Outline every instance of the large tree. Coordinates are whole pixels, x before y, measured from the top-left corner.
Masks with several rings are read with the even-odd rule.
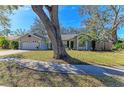
[[[0,30],[0,35],[3,36],[8,36],[11,32],[9,28],[4,28],[1,32]]]
[[[8,36],[9,32],[10,34],[10,28],[9,30],[10,26],[10,24],[9,21],[10,23],[9,15],[14,13],[13,12],[13,11],[18,9],[19,6],[5,5],[6,6],[2,5],[0,7],[0,31],[1,29],[0,35]]]
[[[12,34],[16,36],[22,36],[26,34],[27,33],[29,32],[24,29],[20,29],[22,28],[18,29],[15,30],[15,32],[14,30]]]
[[[111,5],[110,8],[111,11],[109,12],[112,12],[112,17],[110,22],[112,22],[111,25],[112,23],[111,31],[114,43],[116,43],[117,39],[117,34],[118,28],[122,27],[124,24],[124,7],[119,5]]]
[[[36,17],[33,24],[32,25],[30,31],[32,33],[36,33],[44,35],[48,34],[47,33],[47,32],[44,26],[44,25],[40,19]]]
[[[58,14],[58,7],[57,5],[47,6],[49,5],[42,6],[44,5],[32,5],[32,7],[33,11],[37,14],[43,23],[47,31],[49,37],[52,43],[52,47],[54,51],[54,58],[59,59],[64,59],[68,57],[68,55],[66,51],[65,50],[62,40],[60,30],[60,28]],[[48,12],[48,14],[46,14],[45,9],[44,11],[44,7]]]
[[[82,28],[67,27],[61,26],[60,25],[61,34],[79,34],[81,32]]]
[[[79,8],[79,13],[84,16],[84,15],[87,16],[83,19],[82,24],[86,26],[85,27],[89,29],[90,27],[90,29],[94,27],[98,33],[98,31],[102,32],[100,31],[105,31],[105,30],[112,35],[113,42],[114,44],[117,40],[117,34],[118,28],[119,28],[124,25],[124,19],[123,10],[124,10],[123,6],[116,6],[113,5],[109,6],[81,6],[80,10]]]

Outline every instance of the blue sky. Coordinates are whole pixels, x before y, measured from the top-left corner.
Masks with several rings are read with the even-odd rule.
[[[11,23],[11,30],[13,31],[20,28],[24,29],[29,30],[34,21],[35,17],[37,17],[36,15],[32,10],[30,6],[26,6],[19,9],[20,10],[15,11],[15,14],[14,15],[10,15]],[[79,6],[60,6],[59,11],[59,16],[60,24],[64,26],[65,27],[72,27],[79,28],[81,27],[80,23],[83,18],[84,17],[79,16],[78,11],[77,13]],[[124,28],[121,28],[118,32],[118,36],[122,38],[124,38]]]

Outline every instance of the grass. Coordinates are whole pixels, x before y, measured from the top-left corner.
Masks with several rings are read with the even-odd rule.
[[[8,49],[0,49],[0,53],[2,51],[10,50]]]
[[[120,76],[96,76],[82,75],[64,74],[55,73],[49,72],[40,72],[25,68],[21,67],[17,64],[13,64],[12,62],[7,63],[3,62],[4,63],[0,62],[0,85],[2,86],[6,86],[23,87],[51,87],[49,86],[54,87],[94,87],[101,86],[116,87],[120,86],[123,87],[124,85],[124,77]]]
[[[97,52],[93,51],[95,52],[89,51],[78,51],[70,50],[72,51],[67,51],[71,57],[72,57],[78,60],[83,63],[83,62],[88,63],[103,65],[108,66],[123,66],[124,64],[124,50],[120,51],[112,52]],[[30,59],[42,61],[51,62],[53,61],[54,62],[52,58],[53,56],[53,51],[30,51],[32,52],[27,52],[19,54],[10,55],[9,57],[25,58]],[[62,63],[68,63],[62,60],[58,60],[55,62]],[[73,63],[79,63],[75,61],[77,60],[73,60],[72,64]]]

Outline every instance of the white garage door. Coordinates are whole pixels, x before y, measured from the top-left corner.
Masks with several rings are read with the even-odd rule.
[[[38,45],[38,43],[32,42],[26,42],[22,43],[22,49],[33,49],[31,50],[36,49],[37,49]]]

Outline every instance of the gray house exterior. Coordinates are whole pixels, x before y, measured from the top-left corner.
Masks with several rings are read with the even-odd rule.
[[[25,35],[20,37],[17,39],[19,42],[19,49],[34,50],[40,49],[43,50],[52,49],[52,45],[50,40],[47,35],[43,36],[38,34],[33,34],[27,33],[29,34],[25,34]],[[68,34],[66,35],[62,35],[62,40],[65,47],[65,48],[69,49],[78,50],[92,50],[91,43],[91,41],[87,41],[85,42],[86,43],[80,44],[79,39],[79,35],[77,34]]]
[[[47,38],[37,34],[29,34],[29,33],[25,35],[20,37],[17,39],[19,43],[19,49],[28,50],[36,50],[40,49],[43,50],[48,49],[47,44],[46,45]]]
[[[80,37],[82,37],[81,35],[77,34],[64,34],[66,35],[61,35],[63,43],[66,49],[75,50],[98,50],[96,51],[108,50],[106,51],[110,50],[108,51],[112,50],[112,41],[101,42],[95,41],[94,43],[92,39],[86,40],[82,42],[80,39]],[[36,33],[34,34],[28,33],[20,37],[8,37],[9,40],[17,40],[19,43],[19,48],[17,49],[28,50],[47,50],[52,49],[52,45],[50,40],[47,35],[43,35],[45,36]]]
[[[80,44],[80,38],[79,40],[80,36],[81,35],[75,34],[71,34],[69,35],[62,35],[62,39],[64,44],[66,48],[77,50],[92,50],[91,41],[86,41],[82,44],[81,42]]]

